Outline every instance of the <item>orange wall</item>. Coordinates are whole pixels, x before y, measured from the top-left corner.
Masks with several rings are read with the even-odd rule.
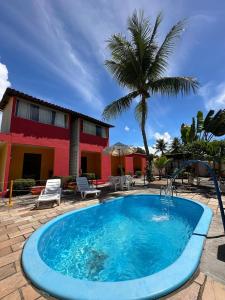
[[[82,152],[81,155],[81,157],[87,157],[87,173],[95,173],[95,175],[99,178],[101,178],[101,155],[100,153],[88,152]]]
[[[40,154],[42,155],[41,162],[41,166],[40,179],[45,180],[49,178],[49,174],[53,171],[53,167],[54,153],[53,149],[40,148],[28,146],[13,145],[12,147],[11,154],[11,160],[10,169],[9,180],[22,178],[24,153],[29,153]]]

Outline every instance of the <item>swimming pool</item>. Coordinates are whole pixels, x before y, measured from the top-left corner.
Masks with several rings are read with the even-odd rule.
[[[25,245],[22,257],[22,264],[25,272],[34,284],[57,298],[68,299],[124,299],[154,299],[165,295],[179,287],[189,279],[197,268],[202,251],[203,244],[212,216],[211,210],[206,206],[193,201],[177,197],[167,198],[156,195],[130,195],[79,210],[67,213],[52,220],[36,231],[29,239]]]

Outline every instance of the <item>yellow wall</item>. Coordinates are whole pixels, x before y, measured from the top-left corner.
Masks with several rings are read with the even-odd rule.
[[[3,184],[5,174],[5,170],[7,154],[7,144],[1,144],[0,147],[0,190],[2,190],[4,183]]]
[[[54,171],[53,170],[53,167],[54,153],[53,149],[40,148],[36,147],[27,146],[13,145],[12,148],[11,155],[10,174],[9,176],[10,180],[13,179],[17,179],[22,178],[23,166],[24,153],[42,154],[41,155],[41,167],[40,178],[41,180],[45,180],[49,178],[50,172]]]
[[[82,152],[82,157],[87,157],[87,173],[95,173],[95,175],[99,178],[101,178],[101,157],[100,153],[88,152]]]

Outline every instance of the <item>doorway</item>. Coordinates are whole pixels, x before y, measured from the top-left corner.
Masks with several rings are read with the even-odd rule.
[[[87,173],[87,157],[81,157],[81,168],[82,174]]]
[[[31,178],[36,180],[40,180],[41,163],[41,159],[42,155],[41,154],[25,153],[24,152],[23,169],[23,178]]]

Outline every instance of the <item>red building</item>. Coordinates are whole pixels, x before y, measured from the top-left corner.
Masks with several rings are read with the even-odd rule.
[[[10,88],[8,88],[3,96],[0,106],[2,113],[2,120],[0,136],[0,190],[6,190],[9,181],[20,178],[33,178],[37,180],[45,180],[53,176],[65,176],[72,175],[77,176],[83,173],[95,173],[96,177],[103,181],[107,181],[109,175],[116,175],[117,165],[116,159],[104,154],[103,149],[109,145],[109,130],[111,125],[79,113],[50,103],[33,97]],[[145,158],[137,154],[123,158],[123,162],[126,173],[134,173],[135,169],[144,170],[145,162]]]

